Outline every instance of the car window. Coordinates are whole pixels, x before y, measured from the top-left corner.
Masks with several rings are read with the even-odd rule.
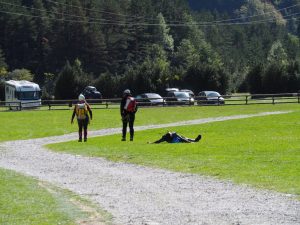
[[[169,97],[173,97],[174,96],[174,92],[170,92],[166,95]]]
[[[221,95],[219,93],[215,92],[211,92],[210,94],[209,92],[207,96],[210,97],[218,97]]]
[[[154,98],[159,99],[157,98],[162,98],[160,95],[156,94],[147,94],[148,99],[149,98],[151,98],[156,99]]]
[[[189,98],[189,94],[186,92],[176,92],[174,93],[176,97],[181,98]]]

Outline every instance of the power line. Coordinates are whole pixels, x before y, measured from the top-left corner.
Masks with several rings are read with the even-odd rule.
[[[115,15],[132,18],[139,19],[144,19],[152,21],[156,20],[156,19],[144,17],[138,17],[122,14],[114,13],[102,10],[95,10],[77,6],[67,4],[63,3],[56,2],[52,0],[45,0],[45,1],[53,3],[67,6],[72,7],[83,9],[89,11],[104,13]],[[267,13],[263,13],[250,16],[244,17],[235,18],[222,20],[213,21],[201,22],[204,24],[211,24],[228,22],[238,20],[243,20],[251,18],[256,17],[267,15],[274,13],[275,12],[265,12]],[[280,12],[282,11],[300,6],[300,3],[286,7],[275,10]],[[170,23],[182,23],[182,21],[171,21],[167,20],[169,24]]]
[[[244,17],[234,18],[222,20],[213,21],[207,22],[202,22],[205,23],[222,23],[232,21],[239,20],[243,20],[252,18],[262,16],[268,15],[273,13],[275,12],[265,12],[267,13],[263,13],[250,16]],[[275,10],[280,12],[291,8],[296,8],[294,7],[300,6],[300,3],[287,7]]]
[[[72,17],[84,19],[85,20],[78,20],[68,19],[60,18],[62,19],[53,18],[42,16],[39,18],[43,18],[53,20],[82,23],[90,23],[102,25],[115,25],[124,26],[128,25],[135,26],[157,26],[161,24],[153,23],[138,23],[118,21],[99,18],[90,17],[74,15],[65,13],[53,12],[32,7],[28,7],[14,4],[5,2],[0,2],[2,4],[3,4],[35,10],[50,13],[52,13],[64,16],[64,15]],[[171,26],[210,26],[219,25],[223,26],[236,25],[244,25],[256,23],[271,22],[275,19],[269,19],[250,21],[246,22],[224,23],[227,21],[239,20],[244,19],[251,18],[259,16],[271,14],[271,12],[267,13],[261,14],[245,17],[225,20],[195,23],[170,23],[166,25]],[[40,16],[35,16],[21,13],[11,12],[11,14],[30,17],[38,17]],[[300,3],[291,6],[279,9],[278,11],[287,10],[285,9],[293,8],[300,5]],[[283,16],[283,18],[299,14],[297,13]],[[58,4],[68,5],[66,4],[58,3],[51,0],[46,0]],[[81,7],[73,6],[72,7],[80,8]],[[0,11],[4,14],[6,12]],[[86,8],[82,9],[90,10]],[[90,21],[86,21],[87,18]],[[117,15],[122,15],[121,13]],[[10,12],[6,13],[9,14]],[[97,10],[92,10],[95,11]]]
[[[53,18],[44,16],[30,15],[22,13],[4,11],[0,10],[0,13],[6,14],[23,16],[27,17],[38,18],[53,20],[57,21],[61,21],[77,23],[97,24],[102,25],[106,25],[127,26],[159,26],[162,24],[152,23],[123,23],[125,22],[118,23],[114,21],[106,20],[109,22],[86,21],[88,20],[76,20],[61,18],[62,19],[57,18]],[[176,27],[197,26],[205,27],[212,26],[226,26],[241,25],[245,25],[258,24],[275,22],[277,21],[273,18],[269,19],[259,20],[246,22],[228,23],[215,23],[209,24],[199,23],[195,23],[167,24],[168,26],[172,27]],[[297,15],[299,15],[300,13],[293,13],[295,14],[290,14],[283,17],[283,18],[292,16]],[[285,20],[289,20],[291,19],[287,19]],[[85,18],[87,17],[82,17]]]
[[[82,7],[78,6],[71,5],[67,4],[54,1],[50,0],[46,0],[44,1],[50,2],[57,5],[62,5],[71,7],[76,8],[83,9],[87,11],[102,13],[107,14],[121,16],[131,18],[138,19],[142,17],[130,16],[128,15],[115,13],[102,10],[96,10]]]
[[[58,15],[67,16],[78,18],[90,19],[90,17],[74,15],[72,14],[58,12],[45,10],[32,7],[30,7],[19,5],[14,4],[6,2],[0,2],[0,4],[8,5],[17,7],[27,9],[43,12],[45,12],[51,14],[51,13],[54,14]],[[111,21],[109,20],[100,18],[96,18],[92,17],[93,20],[98,21]]]

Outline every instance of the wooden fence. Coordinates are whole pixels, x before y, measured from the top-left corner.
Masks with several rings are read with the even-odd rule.
[[[138,103],[139,107],[163,107],[179,105],[186,106],[215,106],[238,105],[268,104],[278,104],[295,103],[300,104],[300,92],[298,93],[291,93],[269,94],[257,94],[253,95],[247,94],[243,94],[225,95],[213,98],[214,99],[208,99],[202,96],[196,96],[193,98],[191,97],[188,99],[179,100],[172,98],[163,97],[160,102],[154,101],[158,99],[138,99]],[[17,110],[30,109],[34,109],[38,108],[42,110],[70,110],[77,101],[78,100],[42,100],[41,106],[37,107],[27,107],[23,104],[32,104],[32,102],[23,103],[17,102],[10,102],[0,101],[0,111]],[[87,99],[87,102],[91,105],[93,109],[118,109],[121,99],[119,98],[114,98],[110,99]]]

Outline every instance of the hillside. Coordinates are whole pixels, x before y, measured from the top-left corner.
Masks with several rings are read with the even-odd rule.
[[[0,76],[4,79],[18,79],[31,77],[43,87],[43,96],[46,98],[53,94],[57,98],[75,98],[85,85],[95,85],[106,97],[117,96],[124,88],[132,88],[135,93],[148,92],[162,92],[167,87],[189,88],[196,92],[205,89],[213,89],[225,93],[240,91],[249,91],[255,93],[278,92],[293,92],[299,89],[300,28],[299,24],[300,0],[273,1],[247,0],[170,0],[160,1],[138,0],[113,0],[109,1],[87,0],[17,0],[13,2],[6,1],[0,2]],[[270,84],[275,73],[280,85]],[[281,85],[283,81],[287,85]]]
[[[245,5],[246,0],[202,0],[201,1],[197,0],[188,0],[189,2],[189,4],[192,10],[207,10],[211,11],[216,10],[220,12],[223,12],[232,13],[237,9],[239,9],[244,3]]]

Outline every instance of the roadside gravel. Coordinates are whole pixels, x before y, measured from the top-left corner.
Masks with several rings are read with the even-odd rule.
[[[113,215],[113,223],[127,225],[211,225],[243,224],[248,225],[267,224],[274,225],[278,224],[291,225],[300,224],[300,202],[292,196],[274,192],[256,189],[245,185],[236,185],[229,181],[221,181],[205,176],[177,173],[164,170],[123,163],[114,163],[101,158],[82,157],[77,155],[61,154],[49,151],[42,146],[46,144],[67,141],[77,138],[77,133],[66,135],[28,140],[13,141],[0,143],[0,167],[16,171],[70,190],[92,200]],[[286,112],[276,112],[202,119],[168,124],[135,127],[140,130],[205,123],[285,113]],[[100,136],[120,133],[120,127],[89,132],[89,136]]]

